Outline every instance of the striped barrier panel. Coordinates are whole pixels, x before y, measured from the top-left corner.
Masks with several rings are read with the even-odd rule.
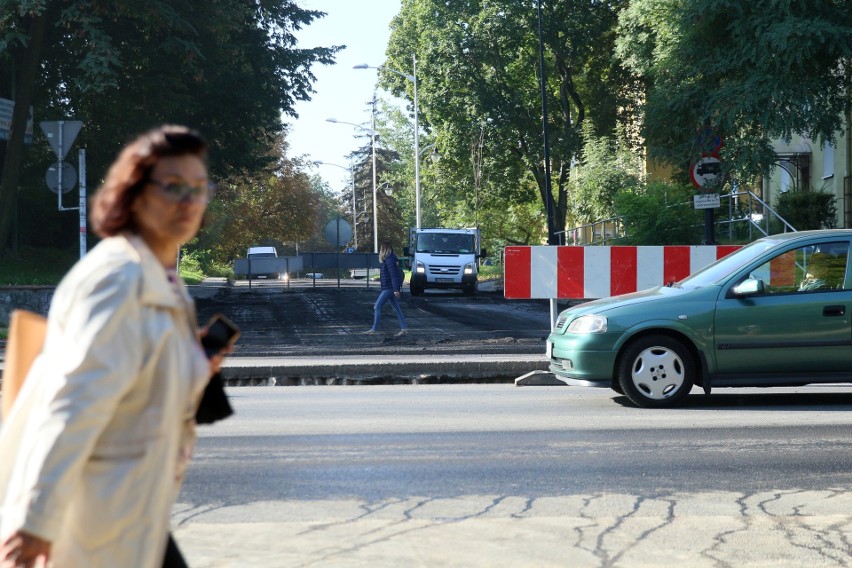
[[[637,291],[677,281],[740,248],[737,244],[724,246],[506,246],[504,256],[504,296],[508,299],[580,299],[603,298]]]

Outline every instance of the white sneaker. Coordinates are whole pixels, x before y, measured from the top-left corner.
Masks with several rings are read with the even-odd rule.
[[[407,333],[407,329],[402,329],[396,334],[396,338],[397,337],[405,336]]]
[[[363,332],[363,334],[375,334],[376,332],[376,330],[370,329],[368,330]]]

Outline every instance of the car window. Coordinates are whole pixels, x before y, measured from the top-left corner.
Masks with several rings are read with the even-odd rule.
[[[712,285],[729,276],[739,268],[743,267],[777,243],[770,239],[760,239],[722,258],[691,275],[676,284],[677,286],[690,287],[700,287]]]
[[[804,246],[778,255],[751,272],[749,276],[763,281],[765,294],[800,293],[845,289],[845,285],[848,255],[848,243],[838,242]]]

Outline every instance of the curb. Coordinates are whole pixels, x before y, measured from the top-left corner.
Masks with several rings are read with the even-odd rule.
[[[322,384],[348,384],[369,383],[373,384],[418,383],[450,383],[494,381],[508,382],[531,372],[545,372],[549,367],[549,362],[541,355],[498,359],[482,357],[431,357],[420,360],[405,361],[397,360],[374,361],[369,363],[350,361],[343,359],[319,361],[292,360],[242,361],[238,358],[232,359],[221,371],[227,386]]]

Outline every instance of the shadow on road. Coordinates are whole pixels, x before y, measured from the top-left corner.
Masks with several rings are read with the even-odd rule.
[[[852,393],[846,385],[839,385],[833,393],[830,387],[825,387],[826,392],[793,393],[789,392],[773,392],[769,390],[765,393],[738,393],[736,389],[720,389],[709,395],[694,393],[689,396],[684,404],[677,409],[684,410],[757,410],[761,411],[777,409],[787,411],[852,411]],[[612,400],[626,407],[636,407],[626,396],[615,396]]]

